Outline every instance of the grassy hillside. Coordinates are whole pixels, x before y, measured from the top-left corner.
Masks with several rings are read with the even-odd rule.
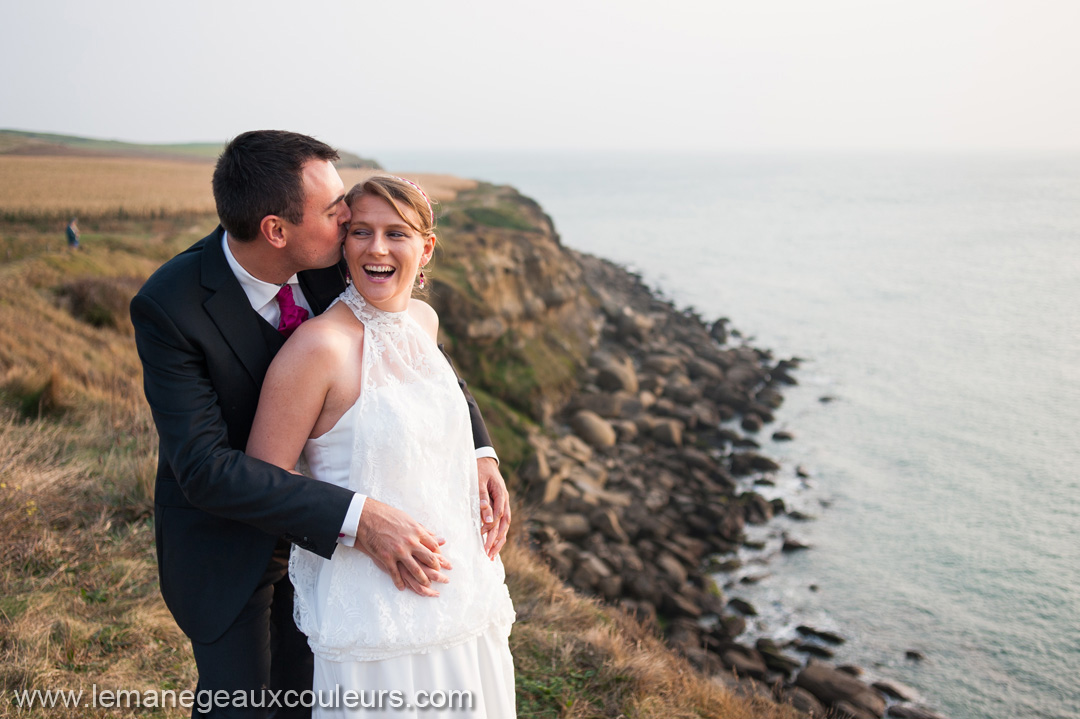
[[[169,184],[158,187],[150,182],[145,206],[166,209],[135,216],[104,199],[96,215],[82,222],[84,250],[63,250],[59,210],[40,200],[33,211],[0,215],[0,410],[0,642],[0,716],[187,716],[186,709],[143,709],[121,712],[84,708],[21,711],[12,703],[12,693],[26,689],[191,689],[196,679],[190,648],[159,597],[154,556],[151,497],[157,440],[141,391],[140,372],[127,315],[127,301],[156,266],[214,228],[212,214],[168,210]],[[522,717],[724,717],[728,719],[778,719],[795,715],[766,701],[738,699],[669,652],[658,638],[622,613],[572,592],[523,545],[518,535],[505,551],[508,579],[519,617],[511,639],[517,673],[519,710]],[[487,377],[469,377],[497,433],[519,437],[524,427],[498,419],[512,416],[497,404],[505,392]],[[475,184],[442,178],[441,199],[453,210],[454,194]],[[96,186],[92,167],[80,169],[86,186]],[[439,271],[448,277],[468,275],[450,264]],[[0,197],[10,197],[10,175],[0,181]],[[64,172],[63,167],[41,159],[49,173]],[[519,511],[515,526],[520,528],[526,516]],[[173,163],[179,177],[185,163]],[[71,173],[81,166],[69,159]]]

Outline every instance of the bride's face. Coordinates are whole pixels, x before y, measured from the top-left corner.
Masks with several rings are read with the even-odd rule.
[[[420,268],[427,264],[434,250],[435,236],[421,234],[410,226],[387,201],[377,196],[368,194],[360,197],[351,206],[352,215],[344,245],[344,253],[353,282],[362,296],[374,306],[385,311],[397,312],[407,309],[415,278]],[[417,225],[421,224],[411,208],[404,208],[407,217]]]

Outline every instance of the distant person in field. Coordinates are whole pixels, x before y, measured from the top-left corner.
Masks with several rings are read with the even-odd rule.
[[[66,231],[67,243],[70,250],[77,250],[80,246],[80,234],[77,222],[77,217],[72,217],[67,226]]]
[[[347,285],[342,248],[351,216],[342,181],[333,164],[339,153],[316,139],[290,132],[254,130],[232,139],[219,158],[211,181],[221,227],[155,271],[131,303],[131,317],[144,374],[144,389],[161,440],[154,496],[156,545],[162,596],[181,629],[190,639],[199,674],[198,689],[218,693],[253,692],[304,692],[313,689],[313,654],[293,619],[294,590],[287,572],[291,543],[323,558],[354,552],[368,554],[400,590],[430,595],[433,584],[447,580],[438,539],[406,512],[344,487],[308,478],[244,454],[267,367],[297,325],[309,316],[322,314]],[[482,416],[463,382],[458,381],[468,403],[484,525],[500,549],[509,523],[509,499]],[[214,706],[207,711],[196,704],[192,716],[310,717],[310,707],[245,708]]]

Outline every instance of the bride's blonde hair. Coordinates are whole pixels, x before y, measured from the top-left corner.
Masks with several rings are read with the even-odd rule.
[[[388,202],[402,219],[414,230],[424,235],[434,234],[436,224],[433,203],[419,185],[404,178],[388,175],[374,175],[352,187],[345,197],[346,203],[351,207],[355,201],[366,195],[375,195]],[[403,208],[412,209],[415,219],[410,218]]]

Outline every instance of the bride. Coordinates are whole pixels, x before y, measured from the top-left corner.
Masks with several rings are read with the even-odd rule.
[[[515,716],[513,663],[507,642],[514,614],[499,558],[484,553],[476,463],[467,407],[451,367],[437,347],[438,315],[427,303],[411,297],[416,278],[433,254],[435,241],[433,207],[419,186],[397,177],[375,176],[356,186],[346,196],[352,215],[342,250],[353,281],[330,309],[300,326],[275,359],[267,373],[247,453],[286,469],[295,467],[302,452],[313,477],[338,484],[407,512],[440,540],[433,567],[397,567],[412,591],[400,591],[386,570],[366,554],[340,547],[329,561],[293,546],[289,570],[296,591],[294,615],[315,654],[314,688],[321,705],[334,695],[336,707],[315,706],[314,716],[434,716],[439,707],[455,715],[504,719]],[[423,571],[429,581],[419,582],[409,572]]]

